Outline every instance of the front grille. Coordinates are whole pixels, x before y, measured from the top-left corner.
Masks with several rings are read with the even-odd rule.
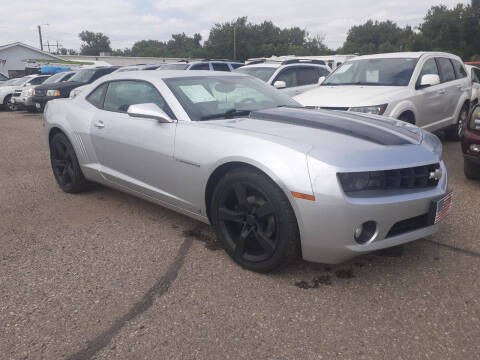
[[[344,191],[349,194],[360,194],[359,192],[364,191],[368,192],[382,190],[416,189],[436,187],[442,175],[439,163],[428,165],[390,170],[386,170],[366,172],[338,173],[338,177],[342,186]]]
[[[385,189],[414,188],[419,188],[434,187],[438,185],[439,180],[432,175],[440,166],[438,163],[429,165],[385,171],[380,176],[384,177],[383,185]]]
[[[321,109],[330,110],[335,110],[346,111],[350,108],[346,107],[321,107]]]
[[[428,214],[422,215],[406,219],[398,222],[394,224],[388,233],[386,237],[387,238],[399,235],[426,227],[429,225],[428,220]]]
[[[35,89],[35,96],[46,96],[46,92],[48,92],[44,89]]]

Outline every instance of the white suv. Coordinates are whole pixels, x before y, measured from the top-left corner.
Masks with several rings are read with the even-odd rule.
[[[249,64],[235,70],[237,72],[250,75],[256,77],[281,90],[290,96],[294,96],[318,86],[319,79],[324,78],[330,74],[331,70],[323,60],[301,59],[291,59],[283,61],[273,61],[266,59],[250,62]]]
[[[436,52],[423,52],[405,53],[380,54],[357,57],[346,62],[335,71],[318,87],[295,97],[297,101],[306,106],[336,110],[345,110],[382,115],[392,117],[415,124],[430,131],[445,129],[449,138],[455,140],[462,136],[468,115],[471,93],[471,81],[460,58],[452,54]]]

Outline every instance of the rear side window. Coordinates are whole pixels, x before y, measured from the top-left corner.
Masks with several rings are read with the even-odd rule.
[[[453,59],[451,59],[451,61],[454,67],[456,78],[458,79],[467,77],[467,74],[465,70],[463,65],[457,60]]]
[[[106,82],[98,87],[86,97],[86,100],[96,107],[101,109],[103,105],[103,101],[106,89],[108,85]]]
[[[319,75],[315,68],[311,67],[313,68],[298,68],[297,71],[297,86],[308,85],[317,83],[319,78]]]
[[[454,80],[455,80],[455,72],[452,64],[449,58],[438,58],[436,59],[440,75],[441,82],[448,82]]]
[[[227,63],[214,63],[212,64],[214,71],[230,71],[230,69]]]
[[[208,63],[199,63],[201,64],[196,64],[191,66],[190,70],[210,70],[209,65]]]

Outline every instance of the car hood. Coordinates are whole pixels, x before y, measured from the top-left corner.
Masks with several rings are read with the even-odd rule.
[[[356,162],[360,169],[363,165],[368,168],[372,168],[372,164],[376,167],[390,167],[394,164],[399,167],[436,162],[441,159],[441,144],[435,136],[427,133],[414,125],[390,118],[346,112],[297,108],[276,108],[252,112],[248,118],[242,118],[208,121],[210,126],[224,127],[236,131],[248,132],[250,136],[262,137],[283,145],[292,147],[292,143],[301,145],[306,151],[324,162],[349,167]],[[427,144],[423,144],[424,138],[428,139]],[[298,150],[301,146],[295,146]]]
[[[362,86],[354,85],[334,86],[322,85],[298,95],[293,98],[304,106],[335,107],[344,108],[362,106],[382,105],[389,102],[393,99],[399,97],[400,94],[408,89],[407,87],[389,86]]]

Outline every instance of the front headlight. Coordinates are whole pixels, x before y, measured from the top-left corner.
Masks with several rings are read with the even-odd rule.
[[[48,96],[60,96],[60,91],[58,90],[48,90],[46,94]]]
[[[383,105],[378,105],[359,107],[353,107],[349,108],[349,111],[359,112],[364,113],[368,113],[378,115],[383,115],[386,109],[388,104],[381,104]]]
[[[34,89],[29,89],[28,91],[27,89],[25,96],[30,97],[28,96],[33,96],[34,94]]]
[[[476,106],[472,112],[469,124],[469,128],[473,130],[480,130],[480,106]]]

